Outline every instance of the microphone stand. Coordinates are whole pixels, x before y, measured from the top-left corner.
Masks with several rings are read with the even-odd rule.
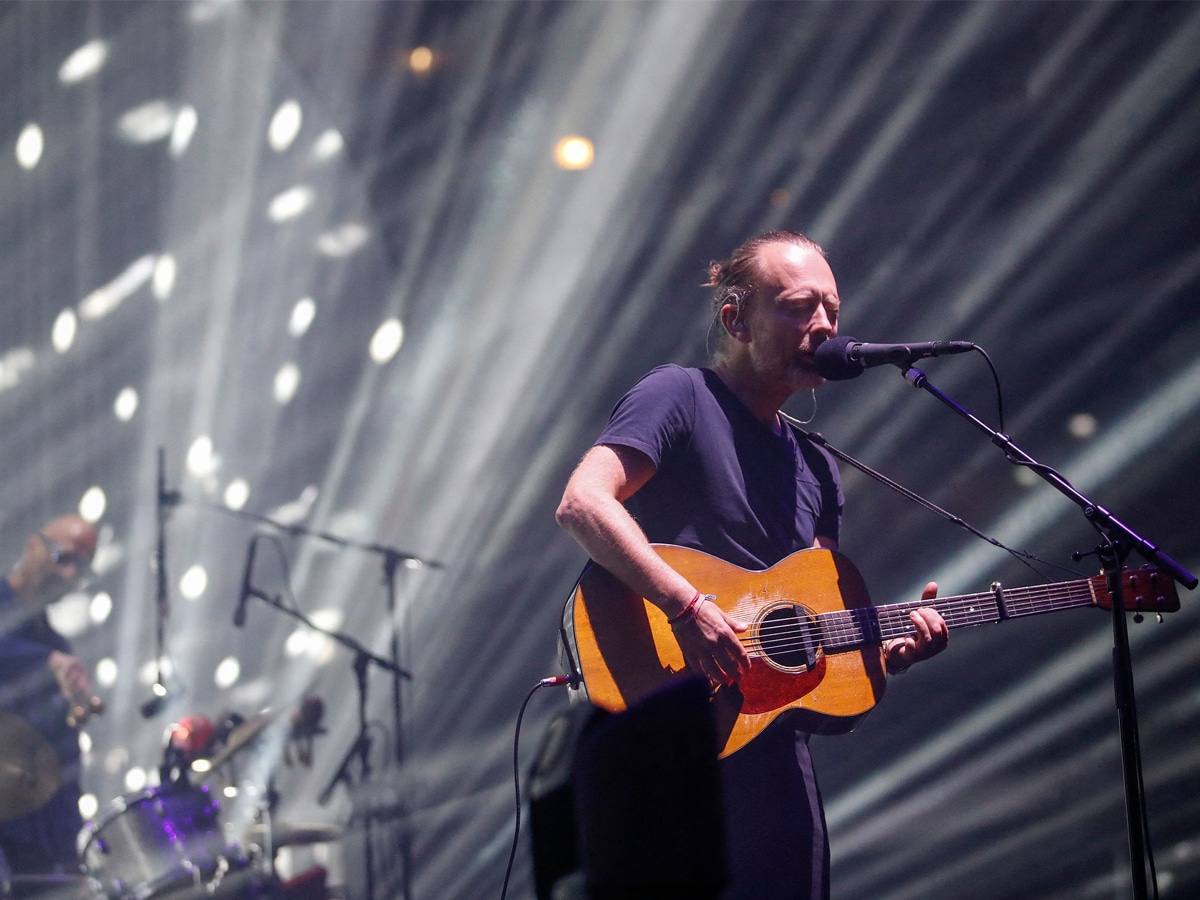
[[[913,387],[925,390],[988,436],[992,443],[1001,449],[1010,462],[1028,468],[1081,508],[1085,518],[1101,533],[1101,544],[1096,550],[1102,564],[1112,598],[1113,656],[1114,694],[1119,726],[1133,895],[1137,900],[1146,900],[1148,893],[1146,870],[1148,829],[1143,788],[1132,668],[1121,575],[1125,558],[1131,550],[1164,570],[1175,580],[1189,589],[1197,587],[1197,577],[1113,515],[1110,511],[1083,495],[1053,468],[1039,463],[1016,445],[1008,435],[995,431],[930,383],[924,372],[906,363],[897,363],[906,379]]]
[[[354,652],[355,657],[353,666],[357,682],[359,725],[358,736],[347,753],[334,776],[318,797],[318,804],[325,805],[336,786],[341,781],[351,785],[350,764],[356,756],[359,761],[359,781],[365,784],[371,773],[370,753],[371,745],[367,715],[368,667],[372,664],[393,674],[396,679],[411,679],[411,673],[392,662],[373,653],[349,635],[317,626],[304,614],[285,605],[278,596],[273,597],[252,589],[248,595],[258,598],[274,608],[298,620],[312,630],[331,638]],[[372,817],[369,811],[366,816],[364,844],[366,879],[366,900],[374,900],[374,859],[372,825]]]

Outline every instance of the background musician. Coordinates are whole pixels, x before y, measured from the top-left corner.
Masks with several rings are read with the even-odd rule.
[[[68,723],[74,709],[90,710],[93,694],[84,665],[72,654],[69,642],[52,628],[46,613],[47,607],[81,584],[91,575],[90,565],[97,545],[94,528],[77,515],[64,515],[54,519],[27,539],[21,558],[6,579],[0,579],[0,709],[30,725],[53,749],[58,761],[58,787],[49,798],[30,811],[20,812],[30,801],[28,795],[0,796],[0,849],[12,874],[41,874],[78,871],[75,841],[82,824],[78,808],[80,755],[77,730]],[[19,787],[23,780],[34,786],[34,793],[42,789],[48,772],[41,770],[8,780],[9,787]]]

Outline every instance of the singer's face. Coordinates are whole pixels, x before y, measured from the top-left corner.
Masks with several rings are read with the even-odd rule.
[[[58,518],[50,522],[39,532],[31,536],[27,544],[23,563],[27,586],[45,601],[52,601],[78,584],[89,571],[89,566],[95,552],[96,536],[92,526],[77,516],[71,515]]]
[[[794,391],[819,386],[825,382],[815,371],[813,355],[819,344],[836,335],[840,301],[834,276],[826,260],[812,249],[787,243],[772,243],[763,248],[759,256],[759,288],[751,299],[746,314],[748,329],[747,350],[759,377],[781,390]]]

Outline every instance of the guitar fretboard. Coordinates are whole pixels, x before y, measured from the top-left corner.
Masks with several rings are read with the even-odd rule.
[[[1092,579],[1048,585],[1003,589],[953,597],[828,612],[815,616],[821,644],[826,652],[847,651],[915,633],[909,612],[922,607],[936,609],[950,628],[966,627],[1061,610],[1093,605]]]

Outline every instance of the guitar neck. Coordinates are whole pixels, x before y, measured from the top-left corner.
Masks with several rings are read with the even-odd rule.
[[[1013,588],[1004,588],[972,594],[831,612],[817,616],[827,652],[836,652],[878,643],[914,633],[914,629],[909,613],[917,608],[932,608],[942,616],[950,628],[966,627],[1068,609],[1096,605],[1097,599],[1093,591],[1094,578],[1056,584]]]
[[[1096,605],[1096,599],[1092,589],[1092,579],[1054,584],[1013,588],[1000,588],[996,590],[924,601],[914,601],[877,607],[881,641],[913,633],[909,612],[922,607],[931,608],[940,613],[950,628],[965,627],[1069,609]]]

